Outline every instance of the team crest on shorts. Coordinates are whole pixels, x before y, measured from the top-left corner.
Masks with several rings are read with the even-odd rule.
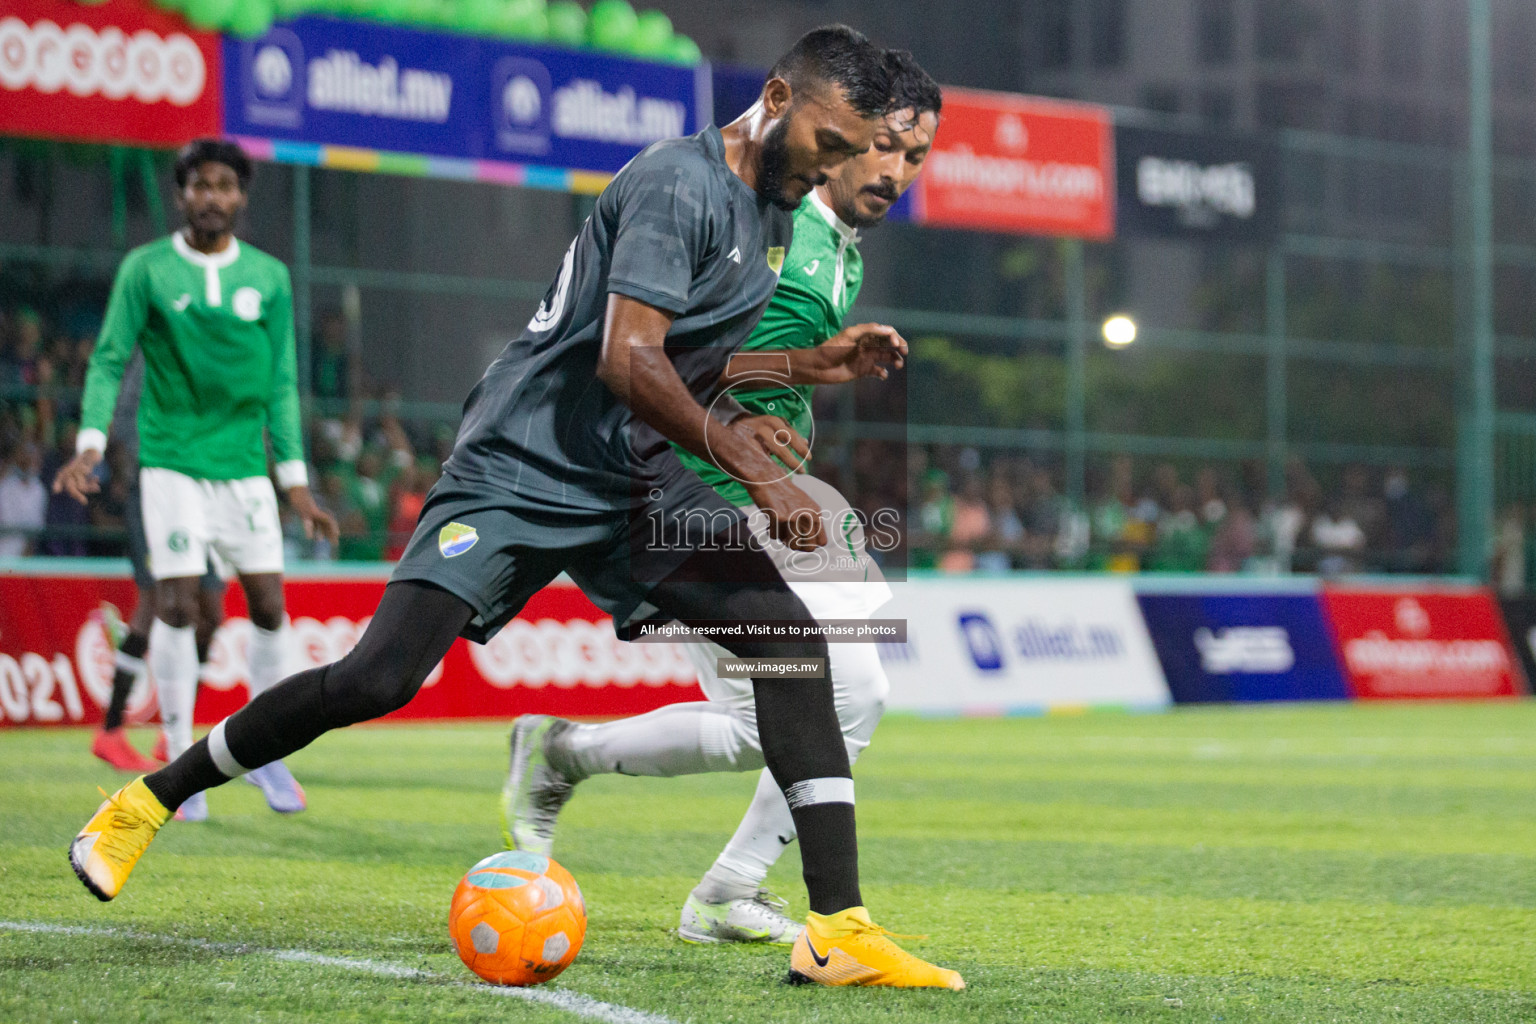
[[[440,529],[438,543],[441,554],[447,559],[463,554],[472,548],[478,542],[478,533],[474,527],[455,522],[451,522]]]
[[[767,264],[772,271],[776,274],[780,274],[784,263],[785,255],[785,248],[781,246],[775,246],[767,248],[766,258]]]

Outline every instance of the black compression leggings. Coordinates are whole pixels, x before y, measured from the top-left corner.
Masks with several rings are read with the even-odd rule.
[[[400,581],[388,585],[369,627],[354,649],[336,663],[301,672],[268,689],[225,721],[223,736],[230,755],[243,768],[254,769],[300,750],[327,731],[381,717],[406,705],[473,615],[464,600],[424,582]],[[766,555],[715,549],[697,552],[679,569],[654,587],[648,599],[667,615],[683,622],[765,620],[813,621],[804,606],[782,580]],[[830,679],[754,678],[758,728],[765,761],[782,789],[810,779],[851,778],[845,743],[837,720]],[[828,914],[860,903],[852,803],[812,803],[793,810],[801,840],[802,856],[812,909]],[[145,780],[160,801],[172,810],[194,793],[229,781],[212,760],[206,737],[175,761]],[[825,641],[815,637],[791,642],[734,640],[724,646],[739,657],[826,658]]]

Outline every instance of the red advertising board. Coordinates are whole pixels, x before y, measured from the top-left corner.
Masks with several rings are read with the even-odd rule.
[[[1112,123],[1107,108],[998,93],[945,88],[942,128],[915,188],[915,219],[927,224],[995,231],[1105,239],[1113,236],[1115,184]]]
[[[65,0],[8,0],[0,13],[0,133],[163,146],[178,145],[196,136],[218,134],[222,125],[220,44],[216,34],[192,30],[180,19],[139,0],[114,0],[90,6]]]
[[[1525,691],[1522,670],[1510,646],[1504,622],[1492,594],[1481,588],[1427,591],[1342,587],[1325,587],[1322,598],[1346,676],[1355,699],[1466,699],[1515,696]]]
[[[391,717],[410,719],[476,718],[507,719],[530,711],[576,716],[629,715],[702,696],[682,646],[668,643],[630,644],[615,639],[610,620],[570,584],[554,584],[534,596],[522,613],[487,646],[458,640],[412,703]],[[0,575],[0,726],[43,724],[66,725],[99,722],[111,692],[112,655],[101,604],[108,601],[126,615],[135,599],[132,581],[120,577]],[[349,651],[365,628],[385,585],[380,578],[297,579],[287,582],[291,670],[330,663]],[[245,652],[251,629],[240,590],[234,586],[225,601],[229,618],[215,636],[198,700],[196,721],[209,725],[241,707],[247,699]],[[153,688],[143,680],[130,699],[129,718],[144,722],[155,715]]]

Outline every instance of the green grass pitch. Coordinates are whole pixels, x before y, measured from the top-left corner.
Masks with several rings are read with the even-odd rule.
[[[88,756],[86,731],[0,731],[0,1021],[360,1021],[540,1021],[727,1022],[1283,1021],[1528,1022],[1536,1019],[1536,701],[1475,706],[1323,706],[1181,709],[1165,714],[933,721],[891,715],[857,769],[864,891],[876,920],[893,930],[931,935],[908,948],[965,973],[965,993],[793,988],[782,984],[787,950],[686,946],[672,935],[681,901],[735,825],[755,782],[750,775],[657,780],[605,777],[583,784],[567,810],[554,850],[586,892],[591,928],[577,963],[530,1001],[474,983],[448,946],[444,917],[462,872],[500,845],[496,800],[504,765],[505,729],[485,726],[370,727],[330,735],[289,761],[310,795],[310,811],[288,819],[267,812],[255,788],[236,783],[210,794],[211,822],[167,827],[117,902],[99,905],[74,879],[64,857],[69,838],[119,778]],[[803,912],[797,855],[789,853],[771,881]]]

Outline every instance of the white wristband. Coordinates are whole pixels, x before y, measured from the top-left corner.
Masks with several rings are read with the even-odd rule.
[[[290,460],[277,463],[275,469],[275,473],[278,484],[281,489],[286,490],[296,487],[306,487],[308,483],[307,467],[303,460]]]
[[[80,454],[86,451],[94,451],[100,454],[104,453],[107,439],[105,432],[94,428],[83,428],[78,431],[76,443],[76,453]]]

